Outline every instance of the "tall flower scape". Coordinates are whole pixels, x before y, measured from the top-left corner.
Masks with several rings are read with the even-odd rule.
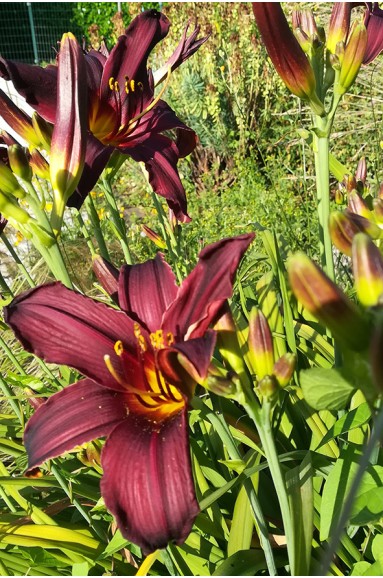
[[[335,3],[326,28],[305,2],[295,6],[262,2],[251,5],[200,5],[203,26],[184,21],[179,43],[168,57],[170,19],[155,8],[138,13],[112,47],[105,38],[97,50],[69,32],[62,36],[55,63],[42,67],[0,58],[0,74],[34,110],[31,117],[0,89],[0,115],[10,128],[0,134],[0,234],[7,256],[0,277],[3,310],[0,435],[0,570],[3,575],[366,575],[382,573],[383,458],[379,443],[383,432],[381,351],[383,278],[382,235],[382,186],[369,185],[368,162],[361,157],[355,173],[329,143],[335,119],[368,66],[378,66],[383,44],[383,13],[377,4]],[[306,126],[298,127],[316,194],[313,204],[318,233],[308,254],[291,250],[277,230],[266,228],[254,213],[250,221],[237,217],[234,231],[224,235],[227,210],[223,201],[207,236],[204,219],[214,206],[193,195],[193,179],[203,166],[200,182],[208,183],[234,161],[236,145],[241,142],[242,159],[230,176],[233,189],[255,151],[264,177],[269,166],[252,120],[266,114],[266,76],[274,78],[277,99],[285,100],[285,87],[304,110]],[[257,109],[247,112],[232,66],[242,75],[247,68],[242,51],[247,33],[252,56],[263,60],[249,85],[248,103],[257,85]],[[227,158],[209,156],[217,126],[232,138]],[[134,232],[146,202],[151,221],[142,223],[139,245]],[[139,189],[140,207],[121,208],[122,198],[135,198]],[[252,28],[235,29],[239,13]],[[233,109],[218,116],[224,97]],[[178,5],[180,15],[194,10],[188,4]],[[216,112],[204,114],[203,97]],[[220,20],[220,11],[229,10],[233,18]],[[200,126],[203,118],[201,142],[192,121]],[[222,194],[209,191],[211,204]],[[229,125],[240,117],[238,133]],[[196,96],[188,109],[188,90]],[[242,194],[253,186],[250,176]]]

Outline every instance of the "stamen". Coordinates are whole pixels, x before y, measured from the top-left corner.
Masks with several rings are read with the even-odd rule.
[[[165,91],[168,85],[170,79],[171,73],[171,67],[169,67],[166,79],[163,87],[160,92],[154,100],[150,103],[146,109],[145,109],[139,114],[128,122],[128,126],[129,126],[134,123],[138,120],[153,108],[158,102],[161,98]]]
[[[114,346],[114,349],[116,353],[119,357],[124,354],[124,348],[122,342],[120,340],[116,342]]]
[[[138,323],[134,323],[134,334],[137,340],[139,346],[142,352],[148,351],[147,350],[147,345],[145,339],[141,333],[141,329]]]
[[[117,80],[114,80],[114,77],[110,77],[108,82],[110,90],[112,91],[119,92],[119,84]]]
[[[114,77],[110,77],[109,80],[109,86],[110,90],[112,90],[113,92],[114,88]]]
[[[104,361],[106,365],[108,370],[116,381],[125,388],[127,393],[131,393],[140,396],[140,398],[143,396],[147,396],[151,398],[160,398],[162,395],[154,392],[148,392],[134,387],[124,382],[122,378],[118,374],[113,366],[111,362],[110,356],[106,354],[104,357]]]
[[[150,338],[151,344],[152,345],[154,349],[162,349],[164,346],[163,335],[163,331],[160,329],[155,332],[150,334]]]
[[[168,346],[172,345],[174,342],[174,335],[170,332],[168,332],[166,336],[166,342]]]

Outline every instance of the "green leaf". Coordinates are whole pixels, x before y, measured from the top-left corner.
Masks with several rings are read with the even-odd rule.
[[[294,534],[295,560],[295,571],[296,575],[310,575],[311,548],[313,533],[313,517],[314,513],[313,496],[313,470],[309,451],[300,465],[290,470],[286,474],[286,484],[292,518]]]
[[[128,542],[122,535],[120,531],[121,530],[117,530],[108,544],[100,557],[100,559],[106,558],[107,556],[111,555],[120,550],[124,548],[128,543]]]
[[[371,566],[370,562],[362,561],[361,562],[357,562],[353,567],[351,574],[351,576],[360,576],[364,575],[364,572],[366,572],[366,576],[368,570]]]
[[[351,516],[351,524],[359,526],[378,522],[383,516],[383,487],[381,486],[364,493],[355,499],[353,506],[353,512]]]
[[[383,534],[379,534],[374,537],[374,538],[372,542],[371,549],[375,562],[376,561],[383,558]]]
[[[263,551],[259,549],[253,549],[251,550],[245,550],[237,552],[228,558],[214,571],[213,576],[255,576],[263,570],[267,570],[267,567]],[[279,567],[283,565],[287,562],[286,556],[281,553],[274,555],[276,563]]]
[[[89,566],[87,562],[81,562],[83,563],[79,563],[73,564],[72,571],[72,575],[75,576],[88,576]]]
[[[336,437],[348,432],[365,424],[371,419],[371,411],[368,403],[365,402],[353,410],[350,411],[337,421],[329,430],[321,441],[317,448],[317,450],[324,445],[330,440]]]
[[[233,515],[227,547],[227,552],[229,556],[238,551],[250,549],[254,524],[248,496],[244,486],[242,486],[239,492],[235,503]]]
[[[301,371],[300,376],[300,382],[304,397],[308,404],[315,409],[320,410],[326,409],[331,410],[337,410],[345,408],[351,396],[356,388],[350,383],[335,369],[321,368],[317,367]]]

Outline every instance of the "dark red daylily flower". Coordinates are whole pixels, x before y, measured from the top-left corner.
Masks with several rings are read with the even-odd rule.
[[[206,378],[217,335],[208,327],[218,317],[227,298],[231,295],[234,276],[241,258],[255,235],[247,234],[235,238],[222,240],[203,249],[195,268],[178,288],[171,269],[160,254],[143,264],[121,267],[118,283],[119,311],[66,288],[58,282],[33,289],[17,297],[5,310],[5,318],[25,348],[49,362],[70,365],[83,374],[85,378],[55,394],[38,408],[27,424],[24,439],[29,459],[29,470],[79,445],[101,436],[107,436],[101,459],[104,473],[100,487],[106,506],[115,516],[122,534],[148,552],[164,547],[172,540],[179,544],[185,540],[199,511],[192,478],[187,429],[187,405],[197,383]]]
[[[383,10],[379,8],[378,1],[373,3],[367,3],[367,9],[364,23],[367,30],[367,46],[363,62],[364,64],[368,64],[374,60],[383,50]]]
[[[188,221],[186,196],[177,171],[178,157],[189,155],[196,145],[196,134],[179,120],[173,110],[158,96],[154,97],[154,85],[153,74],[147,68],[147,59],[154,46],[167,35],[170,24],[166,16],[154,10],[147,10],[135,18],[109,54],[105,46],[102,51],[92,50],[85,55],[86,65],[86,78],[79,78],[78,82],[88,86],[88,116],[89,128],[84,169],[76,190],[67,203],[79,208],[88,193],[92,189],[115,148],[137,161],[143,161],[149,174],[149,180],[155,192],[164,196],[180,221]],[[56,122],[57,92],[57,66],[42,68],[14,62],[0,58],[0,76],[13,82],[15,87],[26,100],[43,118],[52,123]],[[168,62],[169,71],[173,70],[196,51],[207,38],[197,39],[196,29],[188,39],[184,34],[178,47]],[[161,133],[176,128],[178,135],[175,142]],[[72,95],[68,86],[67,100],[71,101]],[[162,72],[157,79],[162,79]]]

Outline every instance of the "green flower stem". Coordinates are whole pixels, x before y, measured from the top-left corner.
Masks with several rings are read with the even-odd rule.
[[[109,206],[111,212],[112,220],[115,226],[115,229],[123,251],[126,263],[128,264],[132,264],[132,259],[128,243],[127,236],[126,225],[124,219],[120,217],[119,211],[109,180],[105,178],[99,184],[102,188],[105,194],[106,200]]]
[[[337,524],[331,535],[331,539],[322,563],[321,575],[327,576],[334,555],[345,530],[352,508],[355,497],[364,473],[370,462],[371,457],[377,445],[380,441],[383,435],[383,407],[381,407],[377,416],[376,416],[371,436],[368,443],[365,447],[360,461],[359,466],[352,483]]]
[[[4,380],[0,374],[0,388],[19,421],[23,426],[24,422],[24,417],[20,407],[19,403],[17,403],[14,397],[12,390]]]
[[[277,571],[270,542],[268,529],[260,504],[251,479],[245,479],[244,484],[256,525],[259,530],[260,543],[264,553],[268,570],[270,576],[277,576]],[[228,426],[224,420],[221,414],[215,412],[209,408],[198,398],[192,399],[192,406],[202,411],[204,417],[206,417],[220,437],[226,448],[229,455],[232,460],[241,460],[242,456],[238,450],[236,443],[231,434]]]
[[[13,297],[14,295],[14,294],[10,287],[9,287],[2,274],[0,272],[0,287],[4,293],[10,295],[8,296]]]
[[[67,484],[65,479],[63,478],[55,464],[51,464],[50,470],[57,480],[61,487],[72,503],[76,508],[84,519],[85,519],[88,524],[92,526],[92,520],[88,514],[81,505],[76,498],[74,498]]]
[[[96,251],[91,238],[88,231],[81,214],[79,211],[77,214],[77,220],[81,231],[85,239],[90,252],[92,257],[96,255]]]
[[[183,279],[183,276],[179,268],[179,256],[177,250],[177,246],[178,244],[173,231],[168,222],[162,206],[158,199],[157,195],[152,191],[151,192],[152,198],[156,209],[159,221],[159,225],[167,247],[169,255],[171,258],[172,264],[177,276],[179,283],[181,283]],[[187,273],[185,270],[185,274]]]
[[[272,411],[274,403],[268,399],[264,398],[260,407],[256,398],[250,399],[248,393],[246,399],[241,403],[251,419],[253,420],[257,428],[276,491],[281,511],[286,538],[287,546],[291,575],[295,575],[295,541],[294,528],[286,489],[286,485],[279,461],[278,455],[275,444],[271,423]]]
[[[324,117],[314,116],[313,146],[315,163],[317,198],[317,207],[319,222],[320,255],[322,266],[330,279],[334,280],[334,269],[331,239],[328,226],[330,211],[329,161],[329,121],[328,117]]]
[[[10,242],[8,240],[4,232],[1,234],[1,238],[7,249],[10,254],[28,283],[31,288],[35,287],[35,283],[31,277],[25,266],[23,264]]]
[[[96,238],[100,253],[103,258],[109,261],[111,261],[107,247],[105,242],[100,223],[100,220],[92,198],[91,194],[89,194],[86,199],[85,203],[93,228],[94,234]],[[83,227],[82,229],[84,232],[85,225],[82,220]],[[80,212],[79,215],[81,217]]]

